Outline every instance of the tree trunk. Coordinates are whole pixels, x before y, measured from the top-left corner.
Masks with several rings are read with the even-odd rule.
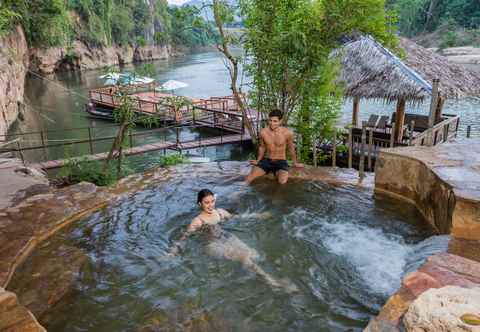
[[[123,122],[120,127],[107,157],[104,164],[104,168],[103,168],[105,172],[107,171],[109,166],[111,162],[114,157],[114,153],[119,150],[124,140],[127,126],[127,123]]]
[[[257,143],[257,133],[253,127],[251,122],[247,115],[246,107],[241,97],[237,87],[238,73],[238,61],[233,56],[230,52],[228,46],[227,41],[223,27],[222,19],[221,19],[218,6],[219,6],[219,0],[213,0],[213,9],[215,22],[220,34],[221,40],[221,44],[217,46],[218,50],[228,59],[231,64],[233,69],[230,73],[231,79],[231,89],[234,96],[236,102],[242,113],[242,115],[245,120],[244,122],[251,137],[253,144],[256,145]]]

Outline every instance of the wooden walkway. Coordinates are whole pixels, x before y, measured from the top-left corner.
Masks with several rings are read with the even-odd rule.
[[[248,134],[233,134],[231,135],[223,135],[205,139],[199,139],[181,142],[172,142],[168,141],[143,145],[125,149],[123,152],[125,156],[136,155],[151,152],[165,150],[175,150],[180,151],[204,147],[227,144],[243,143],[252,140]],[[31,164],[29,166],[39,169],[49,170],[50,169],[55,169],[63,167],[66,163],[68,159],[60,159],[58,160],[54,160]],[[98,153],[99,154],[88,155],[72,158],[75,160],[82,160],[97,161],[104,160],[108,157],[108,152]]]

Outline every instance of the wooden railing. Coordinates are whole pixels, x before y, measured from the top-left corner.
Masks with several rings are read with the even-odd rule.
[[[443,114],[443,120],[431,128],[413,137],[412,141],[410,145],[418,146],[427,145],[436,145],[447,141],[457,136],[458,129],[460,121],[459,116],[455,115]]]

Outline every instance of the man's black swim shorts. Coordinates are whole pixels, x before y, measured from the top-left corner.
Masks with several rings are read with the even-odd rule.
[[[266,158],[261,160],[260,160],[257,165],[259,167],[268,174],[268,173],[273,172],[275,175],[278,170],[288,171],[288,164],[286,160],[274,160]]]

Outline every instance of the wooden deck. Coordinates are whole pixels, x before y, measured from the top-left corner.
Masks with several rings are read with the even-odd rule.
[[[128,148],[123,151],[124,155],[127,156],[136,155],[151,152],[165,150],[175,150],[180,151],[204,147],[227,144],[231,144],[247,142],[251,140],[250,136],[245,134],[233,134],[229,135],[223,135],[205,139],[199,139],[180,142],[176,142],[164,141],[164,142],[148,144],[135,147]],[[31,164],[30,166],[35,168],[47,170],[61,168],[66,164],[67,160],[65,159],[61,159],[55,160]],[[108,152],[101,153],[73,158],[77,160],[81,160],[85,159],[91,161],[97,161],[104,160],[108,157]]]

